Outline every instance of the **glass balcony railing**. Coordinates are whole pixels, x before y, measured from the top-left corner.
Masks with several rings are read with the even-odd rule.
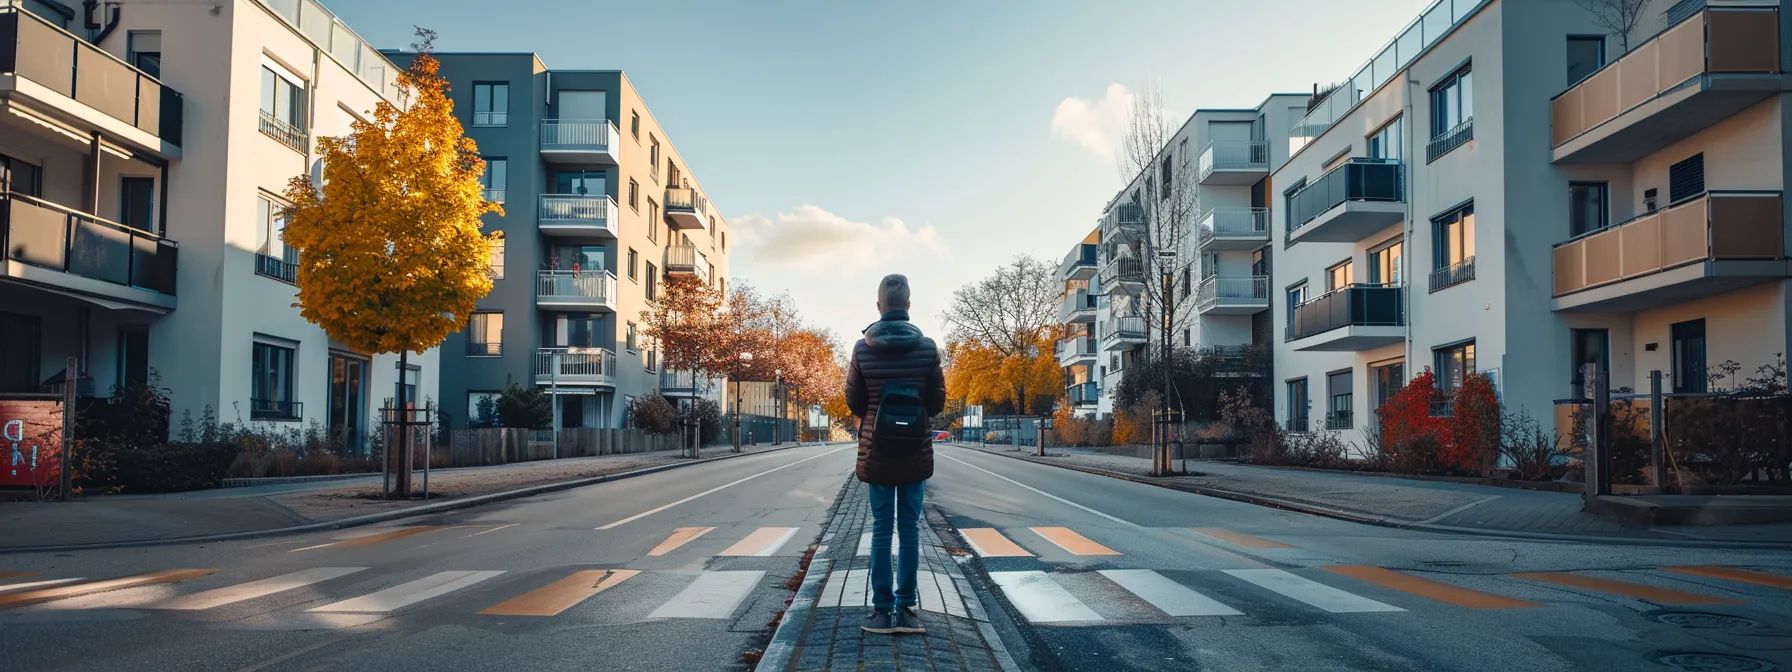
[[[1403,202],[1403,165],[1399,160],[1353,158],[1329,171],[1297,192],[1291,199],[1287,230],[1292,232],[1329,210],[1349,201]]]
[[[1349,326],[1404,326],[1403,288],[1396,285],[1369,285],[1359,284],[1331,291],[1297,306],[1287,327],[1286,340],[1293,341]]]
[[[178,245],[157,235],[21,194],[6,193],[0,195],[0,243],[6,258],[39,267],[167,295],[174,296]]]

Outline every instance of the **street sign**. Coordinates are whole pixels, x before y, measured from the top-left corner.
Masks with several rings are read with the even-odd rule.
[[[981,429],[983,426],[983,408],[979,405],[966,405],[962,421],[962,427],[969,429]]]

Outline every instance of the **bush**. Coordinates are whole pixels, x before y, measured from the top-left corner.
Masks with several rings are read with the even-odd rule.
[[[1500,428],[1500,406],[1489,376],[1478,373],[1467,375],[1452,401],[1452,413],[1445,423],[1448,429],[1448,442],[1438,460],[1444,468],[1465,473],[1484,474],[1491,469],[1499,454]]]
[[[1088,420],[1076,417],[1068,406],[1062,405],[1054,412],[1053,425],[1053,441],[1061,446],[1083,446],[1088,445],[1090,430]]]
[[[723,434],[723,415],[720,404],[709,398],[698,397],[692,400],[690,404],[677,410],[678,420],[682,423],[694,419],[698,421],[700,445],[717,442]]]
[[[1429,369],[1425,369],[1389,398],[1379,410],[1381,448],[1386,453],[1389,469],[1405,473],[1436,473],[1443,467],[1441,458],[1448,430],[1441,418],[1430,417],[1430,405],[1437,395],[1434,375]]]
[[[553,421],[553,402],[545,389],[537,386],[521,386],[511,381],[505,390],[501,393],[496,402],[497,421],[500,427],[524,429],[540,429],[551,428]]]
[[[1519,479],[1531,481],[1547,480],[1560,458],[1569,454],[1562,444],[1562,437],[1543,431],[1540,424],[1527,411],[1521,410],[1516,414],[1507,414],[1501,418],[1499,451],[1516,472]]]
[[[677,430],[679,425],[679,411],[666,397],[656,394],[650,394],[630,399],[627,410],[630,425],[650,435],[670,434]]]
[[[1113,443],[1117,445],[1134,445],[1150,442],[1152,435],[1152,412],[1160,407],[1161,397],[1155,390],[1149,390],[1142,394],[1136,403],[1127,406],[1113,414]]]

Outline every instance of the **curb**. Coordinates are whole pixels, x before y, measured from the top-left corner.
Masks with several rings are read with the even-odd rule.
[[[1699,539],[1695,540],[1655,539],[1631,537],[1610,537],[1498,530],[1430,524],[1376,516],[1234,491],[1178,484],[1090,467],[1057,463],[1037,459],[1030,455],[1010,455],[961,446],[957,446],[983,453],[1059,468],[1260,506],[1293,511],[1356,523],[1381,527],[1483,537],[1630,546],[1651,546],[1712,549],[1792,550],[1792,542],[1753,542]]]
[[[188,543],[209,543],[252,539],[355,527],[376,523],[479,506],[486,504],[572,489],[603,482],[642,476],[684,467],[731,459],[771,453],[799,447],[795,444],[751,453],[730,454],[562,482],[545,484],[445,501],[411,508],[296,526],[224,534],[85,544],[0,548],[0,555],[48,552],[80,551],[170,545]],[[813,446],[826,444],[807,444]]]
[[[831,559],[812,557],[802,583],[786,609],[761,658],[753,670],[789,670],[800,640],[808,629],[811,613],[831,567]],[[800,628],[791,624],[801,622]]]

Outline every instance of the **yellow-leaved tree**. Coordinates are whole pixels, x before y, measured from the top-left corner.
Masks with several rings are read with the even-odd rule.
[[[433,34],[420,29],[420,53],[398,77],[398,97],[404,108],[382,101],[376,106],[371,121],[354,121],[351,135],[317,139],[324,167],[321,187],[306,176],[293,177],[284,193],[291,202],[283,241],[300,251],[297,270],[298,300],[303,318],[322,327],[330,337],[367,354],[399,354],[402,371],[407,353],[431,349],[466,325],[478,299],[491,291],[491,239],[481,233],[480,216],[501,209],[484,198],[479,179],[485,165],[457,120],[436,60],[427,52]],[[395,491],[409,494],[409,469],[400,469]],[[408,441],[400,441],[399,465],[409,465]]]

